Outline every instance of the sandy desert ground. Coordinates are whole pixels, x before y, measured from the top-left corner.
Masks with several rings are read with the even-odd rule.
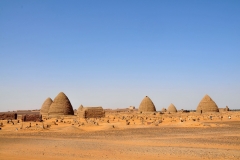
[[[48,119],[43,122],[31,122],[31,126],[29,129],[30,122],[19,122],[9,123],[5,120],[0,121],[3,125],[0,131],[0,159],[7,160],[43,159],[47,160],[52,159],[89,159],[93,160],[106,159],[139,159],[137,160],[153,159],[240,159],[240,112],[229,112],[225,113],[207,114],[199,115],[201,114],[187,113],[146,115],[132,114],[133,113],[123,114],[116,113],[106,114],[106,118],[96,119],[87,119],[89,120],[80,119],[62,118],[58,119],[54,118]],[[127,121],[131,124],[126,125]]]

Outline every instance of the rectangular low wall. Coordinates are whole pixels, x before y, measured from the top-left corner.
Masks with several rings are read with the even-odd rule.
[[[15,113],[0,113],[0,120],[6,120],[10,119],[13,120],[17,119],[17,114]]]
[[[39,114],[25,114],[27,115],[22,115],[22,121],[26,121],[24,122],[28,121],[31,121],[38,122],[42,121],[42,116]]]

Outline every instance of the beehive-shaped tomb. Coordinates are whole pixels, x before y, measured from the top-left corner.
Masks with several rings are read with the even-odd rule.
[[[50,107],[49,112],[48,114],[51,115],[74,115],[74,112],[71,104],[67,96],[62,92],[60,92],[55,98],[53,102]]]
[[[177,110],[175,106],[171,103],[168,108],[167,111],[171,113],[177,112]]]
[[[146,96],[141,102],[139,106],[139,111],[142,112],[155,112],[156,110],[155,106],[151,99],[147,96]]]
[[[215,102],[212,100],[210,96],[207,95],[206,94],[200,102],[197,108],[196,112],[200,113],[209,112],[219,112],[219,109]]]
[[[52,102],[53,102],[51,98],[47,98],[42,105],[41,110],[40,108],[40,113],[41,115],[45,115],[48,114],[50,106],[51,106]]]

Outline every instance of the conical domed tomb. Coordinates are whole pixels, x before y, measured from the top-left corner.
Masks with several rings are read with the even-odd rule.
[[[167,110],[168,112],[172,113],[177,112],[177,110],[175,106],[171,103]]]
[[[49,111],[49,115],[74,115],[74,112],[71,104],[67,96],[62,92],[60,92],[55,98],[53,102],[50,107]]]
[[[199,113],[210,112],[219,112],[218,106],[216,104],[211,98],[211,97],[207,95],[206,94],[200,102],[198,106],[196,111]]]
[[[43,115],[48,114],[50,106],[51,106],[52,102],[53,102],[51,98],[47,98],[42,105],[42,106],[40,110],[40,114]]]
[[[141,112],[155,112],[156,110],[155,106],[151,99],[150,99],[147,95],[142,101],[139,106],[139,109],[137,109]]]

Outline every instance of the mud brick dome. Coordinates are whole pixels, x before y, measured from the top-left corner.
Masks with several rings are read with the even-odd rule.
[[[156,110],[155,106],[151,99],[147,96],[142,100],[142,101],[139,106],[139,111],[142,112],[155,112]]]
[[[62,92],[60,92],[55,98],[53,102],[50,107],[49,112],[48,114],[51,115],[74,115],[74,112],[71,104],[67,96]]]
[[[40,112],[40,114],[48,114],[50,106],[51,106],[52,102],[53,102],[51,98],[47,98],[42,105]]]
[[[219,112],[219,109],[215,102],[212,100],[210,96],[207,95],[206,94],[200,102],[198,106],[196,111],[200,113],[209,112]]]
[[[177,112],[177,110],[175,106],[171,103],[167,110],[169,112]]]

